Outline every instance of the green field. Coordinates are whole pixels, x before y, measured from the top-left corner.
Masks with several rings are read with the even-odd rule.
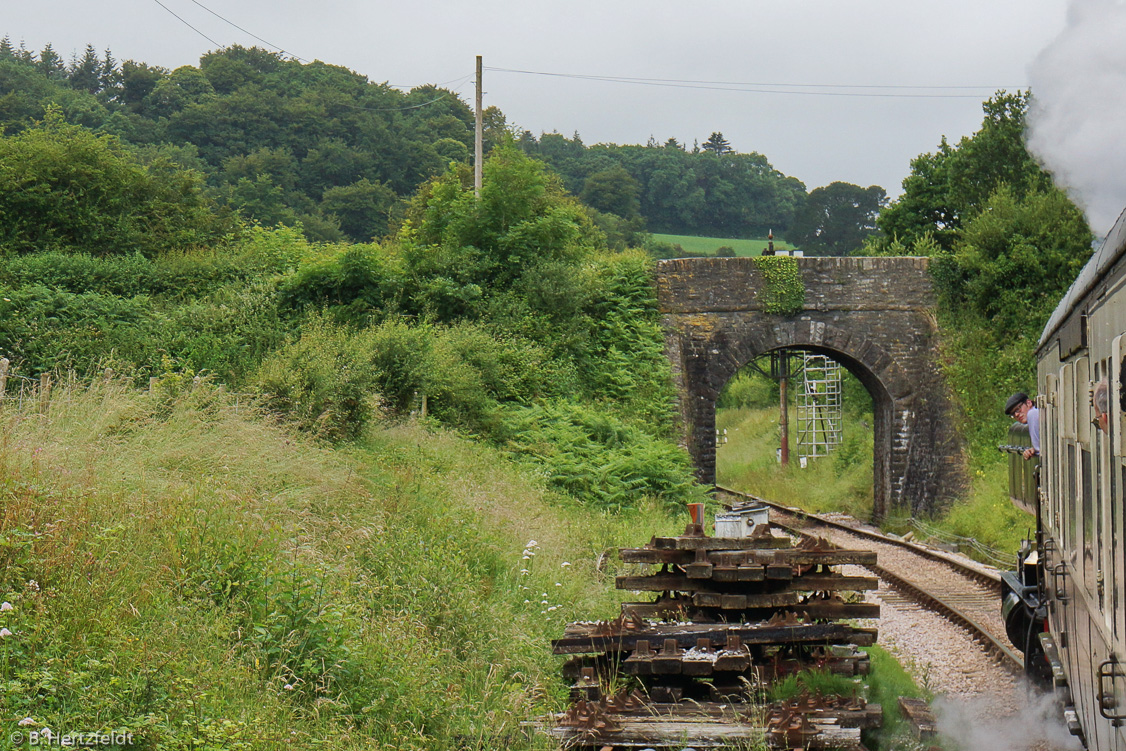
[[[760,255],[767,245],[767,239],[742,239],[688,236],[654,233],[653,238],[657,241],[680,245],[685,251],[700,254],[714,255],[719,247],[728,246],[733,248],[737,256],[743,257]],[[776,239],[774,243],[776,249],[785,250],[791,249],[792,246],[780,240]]]

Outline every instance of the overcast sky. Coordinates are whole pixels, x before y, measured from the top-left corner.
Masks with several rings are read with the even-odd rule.
[[[511,123],[535,132],[579,133],[585,143],[645,143],[651,136],[661,143],[673,136],[689,146],[720,130],[737,151],[764,153],[776,168],[803,181],[809,190],[838,180],[864,185],[878,184],[895,196],[914,156],[934,150],[943,135],[954,141],[981,125],[981,101],[996,89],[1029,87],[1032,64],[1067,28],[1068,0],[721,0],[693,3],[658,0],[479,1],[215,0],[0,0],[0,32],[36,51],[49,42],[67,59],[90,43],[111,50],[118,60],[133,59],[170,68],[197,63],[201,54],[224,44],[263,45],[246,31],[300,58],[338,64],[392,85],[446,84],[472,103],[474,55],[484,56],[486,104],[499,106]],[[637,84],[540,74],[651,79]],[[1119,7],[1120,0],[1071,0]]]

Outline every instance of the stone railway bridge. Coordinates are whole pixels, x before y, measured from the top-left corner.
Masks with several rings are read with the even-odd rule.
[[[796,258],[805,287],[804,308],[797,314],[785,316],[765,313],[761,302],[766,283],[751,258],[674,259],[659,262],[657,276],[659,303],[685,430],[685,440],[701,482],[715,484],[715,402],[725,384],[739,369],[761,355],[777,350],[805,350],[830,355],[859,379],[874,400],[874,517],[881,518],[891,510],[928,513],[942,507],[966,486],[965,450],[957,432],[949,391],[939,368],[934,294],[926,258],[809,258]]]

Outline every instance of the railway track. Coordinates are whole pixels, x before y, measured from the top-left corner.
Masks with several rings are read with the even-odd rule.
[[[1023,675],[1023,657],[1009,646],[1000,611],[1001,582],[999,574],[987,567],[967,562],[938,551],[771,502],[743,492],[717,486],[719,492],[737,500],[760,503],[772,509],[771,522],[799,534],[825,538],[837,545],[851,549],[868,549],[877,552],[878,564],[864,566],[903,596],[941,615],[959,626],[1006,670],[1016,676]]]

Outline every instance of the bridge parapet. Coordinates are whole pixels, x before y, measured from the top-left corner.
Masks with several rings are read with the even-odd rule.
[[[934,294],[926,257],[807,257],[796,259],[805,287],[805,310],[929,310],[934,308]],[[761,296],[765,283],[752,258],[666,259],[658,263],[658,297],[662,313],[762,311]]]

